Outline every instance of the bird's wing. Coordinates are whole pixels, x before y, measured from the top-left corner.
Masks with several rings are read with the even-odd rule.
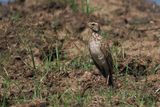
[[[113,71],[113,61],[112,57],[109,46],[107,44],[103,43],[101,44],[101,48],[100,48],[104,55],[108,66],[109,66],[110,73],[114,72]]]
[[[109,73],[108,71],[109,75],[108,85],[114,86],[112,74],[113,72],[113,61],[112,56],[110,50],[109,45],[102,43],[101,46],[101,48],[100,48],[103,53],[105,57],[106,62],[105,66],[108,66],[104,68],[108,69]]]

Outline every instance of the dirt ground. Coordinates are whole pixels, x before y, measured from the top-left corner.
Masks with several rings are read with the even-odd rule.
[[[90,0],[89,6],[87,11],[86,4],[79,0],[75,5],[73,2],[62,0],[20,0],[16,2],[6,5],[0,5],[0,86],[0,105],[3,107],[7,107],[12,105],[12,107],[43,107],[47,106],[52,107],[160,107],[160,7],[153,3],[150,3],[143,0]],[[90,35],[86,24],[90,21],[94,21],[99,23],[103,32],[103,36],[111,42],[112,53],[114,61],[114,81],[116,86],[115,89],[111,89],[106,86],[105,80],[94,65],[90,57],[87,46],[87,42]]]

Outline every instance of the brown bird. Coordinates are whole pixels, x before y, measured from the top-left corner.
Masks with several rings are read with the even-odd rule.
[[[88,44],[89,46],[89,48],[90,54],[92,58],[94,63],[101,73],[106,79],[107,85],[109,86],[113,86],[113,80],[112,76],[113,70],[113,61],[112,56],[109,49],[108,45],[104,44],[103,38],[100,33],[100,27],[98,23],[94,22],[90,22],[89,21],[88,26],[91,30],[92,31],[92,35],[90,39]]]

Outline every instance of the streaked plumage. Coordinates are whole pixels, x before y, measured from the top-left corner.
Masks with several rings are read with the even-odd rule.
[[[112,76],[113,70],[113,63],[112,56],[109,49],[106,44],[104,44],[102,36],[99,34],[100,30],[100,27],[98,23],[94,22],[89,22],[91,23],[88,23],[89,28],[92,30],[92,35],[90,39],[88,44],[89,46],[89,50],[94,63],[101,73],[106,79],[107,83],[107,85],[112,86],[113,86],[113,80]]]

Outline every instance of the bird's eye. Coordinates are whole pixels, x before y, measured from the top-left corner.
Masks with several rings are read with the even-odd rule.
[[[93,27],[95,24],[96,23],[92,23]]]

